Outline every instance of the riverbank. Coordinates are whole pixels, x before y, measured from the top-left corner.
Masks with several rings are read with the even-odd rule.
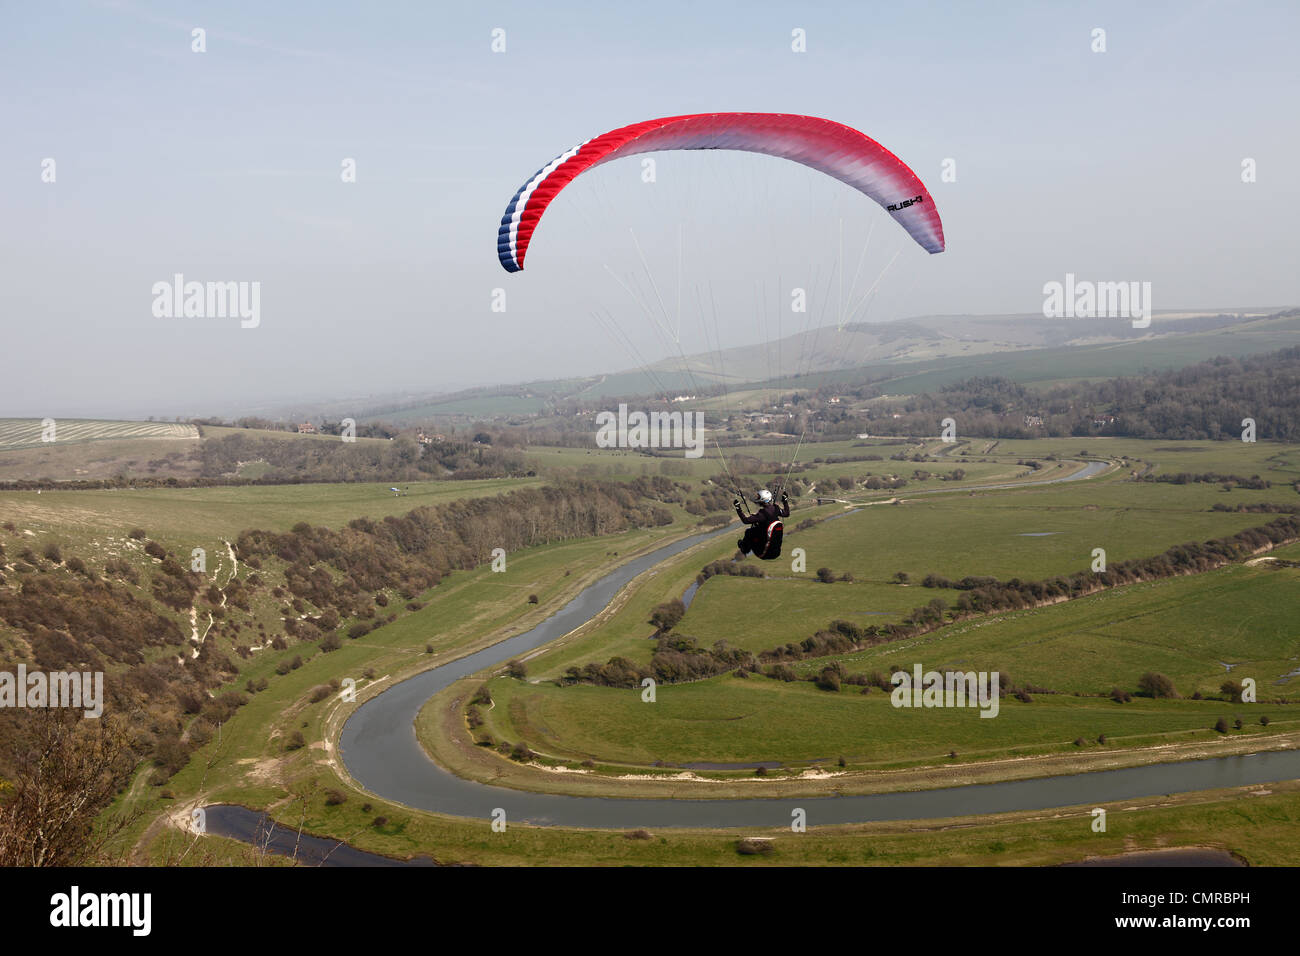
[[[805,833],[795,833],[786,825],[742,830],[698,829],[594,830],[508,823],[504,830],[495,833],[487,820],[470,821],[429,813],[403,814],[400,808],[379,807],[398,814],[382,829],[366,826],[352,806],[315,809],[301,823],[306,834],[348,833],[350,845],[400,861],[431,853],[440,864],[618,866],[635,865],[770,866],[1047,866],[1119,858],[1125,854],[1181,848],[1204,848],[1232,854],[1252,866],[1290,866],[1300,851],[1300,780],[1277,784],[1146,798],[1108,805],[1106,831],[1096,832],[1091,808],[1012,813],[993,819],[977,816],[836,826],[810,825]],[[757,836],[771,849],[755,855],[741,850],[741,844]],[[1249,814],[1253,826],[1240,829],[1241,814]],[[294,833],[299,821],[281,820]],[[246,862],[235,852],[230,853],[230,863]]]

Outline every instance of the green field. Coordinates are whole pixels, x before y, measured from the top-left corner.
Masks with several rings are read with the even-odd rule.
[[[925,575],[932,572],[955,580],[970,574],[1031,580],[1089,569],[1095,548],[1104,548],[1109,564],[1150,556],[1178,544],[1227,535],[1267,523],[1271,515],[1210,511],[1214,501],[1253,501],[1295,497],[1290,489],[1225,494],[1213,485],[1183,485],[1096,480],[1026,488],[905,498],[902,504],[865,507],[802,531],[792,529],[805,515],[834,516],[842,505],[795,512],[782,560],[762,563],[765,579],[715,576],[701,588],[677,630],[709,646],[719,639],[756,652],[805,638],[837,617],[863,625],[899,622],[913,609],[938,597],[952,604],[957,592],[918,586]],[[605,660],[616,655],[647,663],[651,652],[649,613],[655,604],[682,594],[705,562],[732,555],[735,541],[728,535],[694,557],[669,561],[651,590],[633,593],[625,612],[576,640],[538,656],[533,667],[540,676],[557,676],[571,664]],[[813,579],[819,567],[853,575],[852,583],[822,584]],[[805,572],[792,571],[795,548],[806,552]],[[899,571],[909,574],[909,586],[891,583]]]
[[[891,668],[1001,672],[1003,679],[1055,692],[1034,695],[1032,704],[1004,697],[997,718],[979,718],[977,710],[896,708],[878,687],[866,694],[846,683],[839,692],[823,691],[806,682],[787,683],[757,676],[742,680],[730,674],[694,683],[660,687],[654,705],[641,703],[639,691],[523,682],[500,676],[489,683],[495,703],[487,727],[498,739],[525,740],[534,750],[563,758],[628,764],[769,761],[788,763],[830,762],[843,755],[854,766],[933,761],[956,749],[965,759],[1067,750],[1079,736],[1091,743],[1104,733],[1113,747],[1214,738],[1211,727],[1219,717],[1242,717],[1252,726],[1267,714],[1272,732],[1300,729],[1300,709],[1275,701],[1300,691],[1300,678],[1284,676],[1300,668],[1300,631],[1293,616],[1300,572],[1234,567],[1204,575],[1130,586],[1064,604],[956,624],[913,639],[835,658],[850,673],[890,672]],[[1170,675],[1184,699],[1116,703],[1105,696],[1116,686],[1136,692],[1138,677],[1149,669]],[[1188,699],[1194,693],[1217,697],[1228,672],[1235,678],[1254,677],[1260,704]],[[796,664],[796,671],[816,672],[831,658]]]
[[[1272,732],[1300,730],[1300,711],[1279,704],[1233,705],[1218,701],[1139,701],[1123,706],[1107,699],[1041,696],[1029,704],[1004,699],[995,719],[980,718],[978,709],[913,709],[892,707],[889,696],[876,688],[864,696],[853,686],[836,693],[821,691],[808,682],[786,683],[758,677],[741,680],[729,675],[695,683],[661,687],[653,704],[642,702],[639,690],[619,691],[585,686],[564,688],[494,681],[491,686],[496,705],[486,727],[498,740],[523,741],[542,755],[573,761],[593,760],[603,764],[690,766],[697,763],[743,764],[764,761],[793,765],[834,765],[841,756],[855,770],[940,762],[953,750],[966,760],[1073,751],[1075,738],[1084,738],[1090,746],[1104,733],[1108,746],[1129,747],[1215,738],[1212,728],[1218,717],[1248,716],[1253,724],[1267,714]]]
[[[151,535],[180,541],[232,537],[247,528],[286,529],[301,520],[330,527],[340,527],[356,517],[380,518],[409,512],[416,507],[446,503],[459,498],[498,494],[517,488],[540,485],[541,479],[487,479],[470,481],[434,481],[402,483],[402,495],[395,495],[386,483],[313,484],[165,489],[110,489],[89,491],[27,492],[0,492],[0,519],[74,539],[93,534],[124,533],[134,527],[144,527]]]
[[[630,591],[624,612],[529,660],[529,684],[498,675],[488,684],[497,703],[484,731],[559,758],[633,765],[825,760],[841,756],[862,765],[936,758],[954,749],[971,756],[1070,748],[1077,737],[1108,736],[1135,746],[1205,734],[1218,717],[1237,715],[1221,701],[1146,701],[1122,706],[1101,698],[1117,686],[1133,692],[1144,670],[1168,674],[1182,693],[1217,697],[1224,677],[1254,676],[1261,701],[1286,696],[1284,676],[1300,666],[1300,627],[1293,622],[1298,571],[1235,567],[1197,576],[1133,585],[1065,604],[953,624],[923,636],[840,658],[851,673],[889,672],[891,666],[1000,670],[1008,679],[1057,692],[1026,704],[1010,699],[998,720],[966,720],[947,711],[894,712],[879,689],[864,696],[853,685],[831,694],[807,684],[725,676],[659,690],[659,707],[641,708],[638,691],[551,684],[570,666],[622,656],[646,666],[654,649],[648,617],[655,603],[682,594],[696,568],[733,550],[727,537],[693,557],[669,561],[652,587]],[[676,631],[708,647],[718,641],[757,652],[799,641],[838,618],[864,625],[902,622],[911,610],[938,597],[951,606],[961,592],[918,585],[931,572],[956,580],[967,575],[1034,580],[1088,570],[1095,548],[1104,548],[1108,564],[1144,558],[1185,542],[1200,542],[1266,524],[1274,515],[1210,510],[1216,503],[1297,502],[1289,483],[1266,490],[1224,492],[1218,485],[1129,482],[1122,471],[1110,478],[1035,487],[911,497],[903,489],[900,504],[867,507],[786,535],[785,558],[762,565],[765,578],[715,576],[702,585]],[[1228,471],[1290,481],[1294,449],[1274,445],[1234,446],[1229,443],[1094,442],[1090,455],[1179,462],[1168,471]],[[1071,447],[1060,442],[1003,442],[995,452],[1027,456],[1061,454]],[[819,566],[853,581],[822,584],[812,577]],[[1269,713],[1274,731],[1287,726],[1285,706]],[[828,660],[796,663],[796,671],[815,674]],[[803,574],[791,570],[796,548],[807,555]],[[895,583],[896,572],[908,573],[910,584]]]
[[[1155,441],[1121,438],[1071,438],[1002,441],[997,442],[995,454],[1033,458],[1050,455],[1071,456],[1083,451],[1100,456],[1124,457],[1154,464],[1154,473],[1201,473],[1208,472],[1249,476],[1257,474],[1275,483],[1290,483],[1300,479],[1300,449],[1293,445],[1264,441],[1254,442],[1193,440]],[[988,440],[975,438],[974,445]]]
[[[481,732],[528,745],[549,763],[595,762],[599,779],[703,763],[733,768],[697,770],[730,786],[753,776],[745,764],[773,763],[772,786],[815,764],[870,788],[873,772],[923,773],[947,766],[996,776],[998,764],[1110,758],[1141,762],[1152,747],[1207,748],[1297,732],[1300,714],[1281,700],[1300,688],[1300,636],[1294,614],[1300,569],[1271,569],[1267,562],[1120,588],[1067,603],[956,623],[905,641],[791,665],[805,675],[836,661],[851,675],[895,668],[997,670],[1016,685],[1033,684],[1032,703],[1005,696],[994,720],[968,710],[899,710],[880,689],[825,691],[808,682],[728,675],[658,688],[655,704],[644,704],[638,691],[550,683],[569,666],[619,655],[649,661],[652,608],[685,592],[704,563],[733,554],[731,532],[640,576],[617,600],[617,609],[529,658],[527,681],[485,674],[495,702]],[[838,617],[863,625],[897,622],[936,596],[952,604],[959,592],[918,586],[925,573],[1037,578],[1085,569],[1099,546],[1113,563],[1269,522],[1271,514],[1212,511],[1215,503],[1295,503],[1296,449],[1287,445],[1078,439],[1002,442],[980,439],[951,448],[933,440],[905,446],[847,441],[809,445],[804,481],[816,481],[855,505],[798,503],[782,560],[764,564],[765,579],[714,576],[699,591],[677,630],[707,645],[719,640],[757,651],[804,638]],[[566,862],[631,862],[636,853],[604,834],[523,828],[507,842],[484,843],[474,824],[411,811],[359,793],[341,775],[331,747],[347,709],[332,698],[311,704],[311,689],[345,675],[357,678],[363,697],[402,674],[469,652],[530,626],[629,554],[689,531],[697,520],[673,504],[674,525],[532,549],[510,555],[510,574],[459,570],[415,599],[421,605],[331,653],[293,642],[283,652],[261,646],[241,659],[229,689],[269,681],[180,772],[158,787],[145,766],[119,805],[145,811],[117,848],[130,858],[173,862],[186,844],[160,817],[194,799],[272,806],[297,821],[301,803],[308,827],[375,851],[479,862],[521,861],[531,853],[557,854]],[[137,526],[179,554],[196,544],[217,549],[208,574],[220,583],[230,574],[222,543],[249,527],[286,530],[300,521],[336,528],[359,516],[401,515],[415,508],[582,475],[618,480],[665,473],[692,488],[719,469],[717,460],[654,459],[621,450],[529,448],[536,479],[414,482],[396,497],[384,483],[0,493],[0,534],[9,556],[53,542],[87,558],[123,554],[149,568],[126,531]],[[1007,840],[1007,825],[985,820],[977,837],[912,841],[881,828],[845,828],[848,858],[865,862],[991,861],[1013,844],[1008,862],[1067,858],[1081,849],[1063,834],[1051,849]],[[1260,474],[1276,484],[1262,491],[1127,481],[1129,468],[1079,482],[976,491],[977,482],[1041,480],[1081,453],[1090,458],[1152,463],[1157,473],[1179,471]],[[718,862],[735,859],[733,835],[703,832],[667,836],[643,861]],[[1223,820],[1220,810],[1192,802],[1139,815],[1151,833],[1200,833]],[[834,478],[966,467],[965,482],[913,481],[896,493],[839,488]],[[1112,702],[1111,687],[1133,690],[1146,669],[1172,678],[1180,699]],[[257,640],[246,628],[280,625],[279,603],[258,597],[243,634],[220,633],[222,648]],[[1218,685],[1229,675],[1256,679],[1261,704],[1222,701]],[[250,862],[243,849],[208,838],[197,860]],[[535,771],[472,747],[523,785]],[[1226,844],[1268,858],[1254,831],[1244,828]],[[269,557],[258,573],[274,582],[284,574],[285,561]],[[823,565],[854,580],[822,585],[812,575]],[[889,460],[897,449],[929,453],[926,463]],[[761,458],[790,455],[788,445],[747,450]],[[815,862],[802,848],[784,847],[785,862]],[[322,804],[326,788],[349,794],[342,807]],[[1244,726],[1217,733],[1213,723],[1240,717]],[[1032,457],[1048,466],[1037,474],[1015,462]],[[836,458],[871,453],[883,461],[849,463]],[[796,547],[806,554],[806,572],[790,566]],[[377,830],[366,821],[378,812],[394,822]],[[305,734],[305,748],[285,749],[293,732]],[[284,675],[277,669],[295,655],[304,663]],[[1276,556],[1300,558],[1299,544],[1279,549]],[[837,516],[797,532],[799,520]],[[1279,820],[1295,810],[1280,796]]]

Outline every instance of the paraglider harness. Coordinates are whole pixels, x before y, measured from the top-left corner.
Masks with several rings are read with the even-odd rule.
[[[748,526],[738,545],[742,552],[751,553],[761,560],[773,560],[780,556],[783,538],[783,523],[780,518],[789,515],[788,496],[782,492],[782,506],[786,512],[785,516],[780,515],[780,508],[776,509],[778,516],[772,520],[764,521],[757,512],[752,516],[748,514],[747,501],[743,493],[739,493],[733,503],[739,516]],[[740,510],[743,502],[746,506],[746,512]],[[746,518],[754,519],[746,522]]]

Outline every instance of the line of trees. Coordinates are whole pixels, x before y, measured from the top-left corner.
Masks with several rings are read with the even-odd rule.
[[[406,599],[438,583],[449,571],[470,568],[489,560],[497,547],[508,552],[557,541],[606,535],[632,528],[659,526],[673,522],[672,513],[623,484],[580,480],[553,486],[519,489],[500,495],[460,500],[444,506],[418,508],[404,515],[376,519],[357,518],[338,530],[299,523],[287,532],[252,530],[240,533],[235,547],[239,558],[255,568],[271,556],[286,563],[285,586],[291,594],[320,608],[334,608],[345,618],[356,601],[384,588],[396,589]]]
[[[1222,474],[1213,472],[1197,473],[1179,472],[1139,476],[1137,480],[1149,482],[1166,483],[1181,485],[1196,483],[1222,484],[1226,487],[1237,487],[1253,490],[1266,490],[1271,488],[1271,482],[1256,475],[1248,477],[1232,474]]]
[[[1183,368],[1136,377],[1119,377],[1095,383],[1075,382],[1037,391],[1003,377],[975,377],[899,401],[878,401],[864,410],[830,413],[826,434],[934,435],[943,417],[954,417],[961,435],[1006,439],[1100,435],[1148,439],[1240,439],[1245,418],[1254,419],[1259,439],[1300,442],[1300,346],[1242,358],[1223,356]],[[1042,425],[1026,425],[1025,416],[1040,416]]]
[[[1027,582],[1014,578],[1004,582],[988,577],[971,576],[955,581],[933,574],[926,575],[921,584],[925,587],[964,591],[950,610],[940,598],[913,610],[906,621],[916,624],[929,626],[971,615],[1023,608],[1081,596],[1119,585],[1211,570],[1281,544],[1300,540],[1300,516],[1292,514],[1277,518],[1265,525],[1201,543],[1193,542],[1174,546],[1155,556],[1110,564],[1104,572],[1085,570],[1041,580]]]

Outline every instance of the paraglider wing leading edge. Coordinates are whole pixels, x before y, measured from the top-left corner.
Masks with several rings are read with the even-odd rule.
[[[541,168],[520,187],[506,208],[498,232],[498,257],[508,273],[522,270],[532,236],[552,199],[582,172],[618,158],[661,150],[723,149],[759,153],[793,161],[824,173],[858,190],[878,203],[925,249],[933,254],[945,250],[942,222],[930,193],[912,170],[884,146],[851,127],[830,120],[792,114],[754,113],[710,113],[661,118],[618,128],[575,146]]]

